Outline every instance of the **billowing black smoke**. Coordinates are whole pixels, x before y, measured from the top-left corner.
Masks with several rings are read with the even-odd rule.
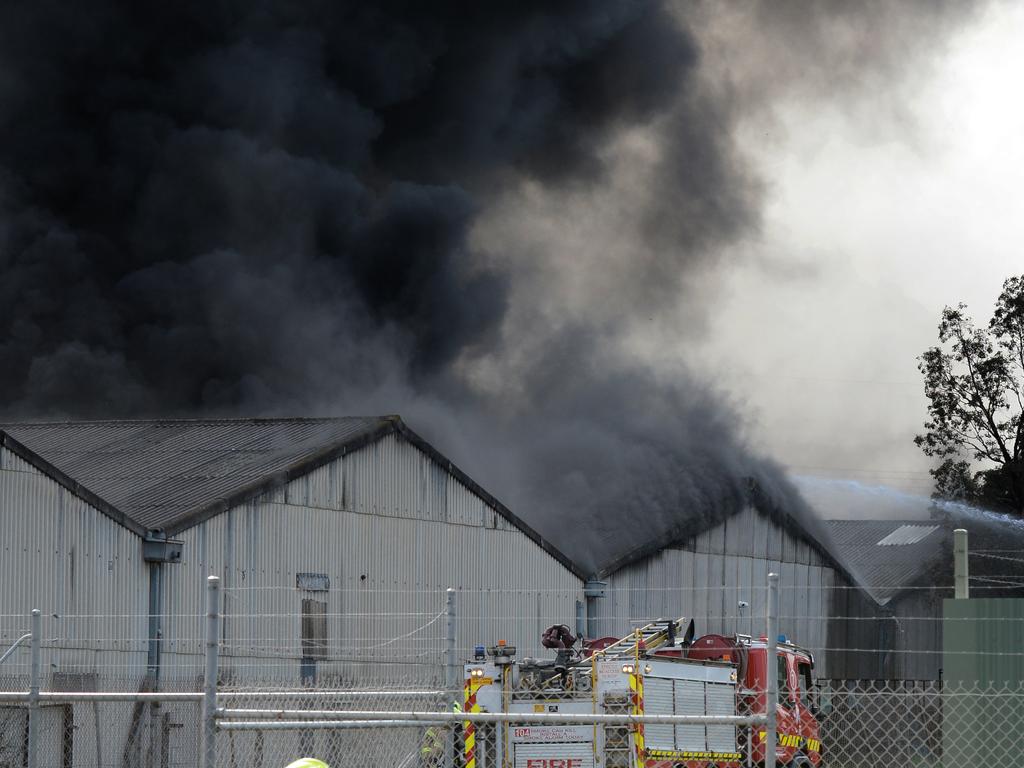
[[[777,471],[747,454],[728,409],[677,364],[675,375],[647,368],[620,352],[636,321],[691,302],[702,313],[694,272],[711,263],[718,247],[757,226],[757,191],[733,145],[734,104],[701,81],[699,48],[679,12],[653,0],[470,2],[213,2],[71,4],[38,0],[5,4],[0,13],[0,402],[5,417],[400,412],[525,517],[592,568],[696,516],[717,516],[741,501],[751,475],[796,508]],[[520,200],[579,199],[628,175],[637,131],[659,138],[640,200],[627,216],[639,234],[636,247],[590,245],[577,253],[556,253],[529,239],[531,218],[517,213]]]
[[[468,347],[490,341],[506,310],[505,270],[477,269],[466,244],[466,230],[500,173],[513,169],[551,181],[601,177],[597,148],[611,129],[655,116],[693,67],[693,44],[657,3],[261,3],[138,5],[113,3],[80,9],[53,3],[7,5],[0,30],[3,248],[2,400],[14,411],[93,413],[257,407],[307,385],[275,381],[284,365],[276,345],[314,322],[343,316],[345,339],[392,331],[414,376],[437,373]]]

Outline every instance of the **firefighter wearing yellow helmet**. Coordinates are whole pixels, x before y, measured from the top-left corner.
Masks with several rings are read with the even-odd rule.
[[[302,758],[289,764],[286,768],[330,768],[326,762],[313,758]]]

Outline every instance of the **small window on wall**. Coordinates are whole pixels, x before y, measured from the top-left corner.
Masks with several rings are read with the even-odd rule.
[[[301,633],[302,656],[309,659],[325,659],[327,655],[327,603],[323,600],[304,598],[302,602]]]

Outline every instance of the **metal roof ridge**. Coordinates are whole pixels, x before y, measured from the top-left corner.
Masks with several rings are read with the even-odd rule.
[[[333,416],[258,417],[163,418],[105,419],[66,419],[15,421],[0,421],[0,427],[59,426],[88,426],[105,425],[118,426],[166,424],[220,424],[243,423],[314,423],[339,422],[351,420],[385,420],[400,417],[388,413],[387,415]]]

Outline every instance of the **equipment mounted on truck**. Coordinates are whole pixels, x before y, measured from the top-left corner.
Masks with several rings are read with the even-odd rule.
[[[584,641],[563,624],[546,629],[541,643],[557,652],[554,660],[525,659],[515,662],[515,648],[501,641],[493,647],[476,646],[474,659],[465,665],[463,712],[469,712],[727,716],[764,714],[768,674],[777,675],[778,765],[817,768],[822,764],[817,695],[812,678],[813,656],[780,636],[775,663],[768,665],[766,638],[709,634],[696,639],[693,620],[655,620],[623,637]],[[466,722],[463,733],[464,749],[457,763],[464,768],[734,768],[764,764],[766,730],[704,721],[684,724],[518,725],[488,723],[478,726]]]

